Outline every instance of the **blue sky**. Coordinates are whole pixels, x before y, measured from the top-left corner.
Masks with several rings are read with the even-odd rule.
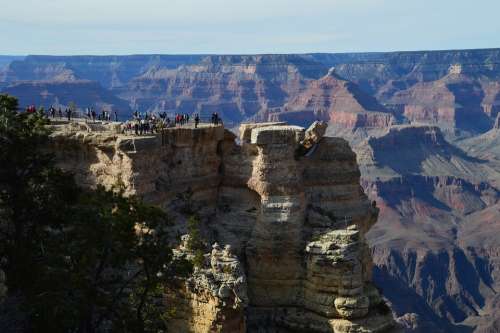
[[[230,54],[377,51],[446,49],[481,48],[500,47],[500,0],[249,0],[245,1],[237,0],[2,0],[0,15],[0,54],[133,54],[150,53],[173,54],[202,53]]]

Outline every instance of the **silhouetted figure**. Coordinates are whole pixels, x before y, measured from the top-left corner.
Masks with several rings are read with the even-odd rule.
[[[140,121],[136,120],[135,119],[134,124],[135,135],[139,135],[139,126],[140,128],[139,122]]]
[[[197,128],[199,123],[200,119],[198,114],[195,114],[195,119],[194,117],[195,124],[195,128]]]

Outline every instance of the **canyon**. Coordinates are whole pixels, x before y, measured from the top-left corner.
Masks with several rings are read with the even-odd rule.
[[[500,225],[500,153],[499,149],[500,125],[500,49],[375,53],[220,56],[216,55],[81,56],[69,57],[33,56],[3,59],[0,68],[0,90],[20,97],[22,106],[29,104],[66,106],[71,100],[81,107],[114,108],[126,119],[132,111],[199,113],[204,117],[216,111],[234,133],[243,122],[274,122],[307,127],[317,119],[328,123],[326,137],[344,137],[354,151],[361,176],[359,180],[370,200],[375,200],[380,211],[377,223],[366,234],[374,263],[373,281],[382,289],[398,319],[408,332],[495,332],[500,322],[498,294],[500,279],[499,241],[497,236]],[[241,267],[232,260],[242,254],[238,239],[249,239],[250,230],[236,230],[212,254],[223,265]],[[171,175],[155,181],[149,180],[132,183],[147,200],[162,202],[175,199],[175,195],[157,189],[170,187],[174,182]],[[191,176],[204,177],[205,181],[190,185],[198,197],[212,197],[217,180],[210,175],[182,169],[176,174],[180,182],[192,183]],[[132,168],[126,163],[108,175],[107,167],[97,164],[90,171],[103,182],[134,176]],[[254,193],[228,192],[227,197],[254,203],[262,194],[253,187]],[[224,191],[236,190],[250,177],[233,175],[234,186],[223,186]],[[132,140],[124,151],[140,151],[141,140]],[[141,177],[158,171],[147,167],[161,162],[151,161],[145,164]],[[297,165],[287,165],[280,171],[295,174]],[[314,197],[311,201],[314,205],[329,201],[324,197]],[[248,175],[248,166],[239,165],[237,174]],[[246,153],[240,153],[231,163],[230,171]],[[208,269],[217,281],[220,274],[215,266]],[[215,168],[220,162],[209,157],[205,162]],[[235,140],[251,144],[251,134]],[[293,178],[285,182],[300,193]],[[223,254],[225,243],[232,246],[229,254]],[[78,168],[79,154],[71,168]],[[224,132],[229,145],[231,134]],[[335,145],[327,145],[329,150],[336,151]],[[77,174],[90,173],[82,168]],[[102,154],[112,154],[104,148]]]

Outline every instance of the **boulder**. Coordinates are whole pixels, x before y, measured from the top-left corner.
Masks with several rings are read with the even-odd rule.
[[[315,121],[306,131],[304,141],[301,143],[303,144],[305,148],[309,149],[310,148],[319,142],[325,134],[327,129],[328,125],[326,122],[320,121]]]

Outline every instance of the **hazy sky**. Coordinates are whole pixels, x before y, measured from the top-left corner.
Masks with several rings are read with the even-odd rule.
[[[245,0],[0,0],[0,54],[126,54],[149,53],[175,54],[196,53],[290,53],[443,49],[500,47],[500,0]]]

